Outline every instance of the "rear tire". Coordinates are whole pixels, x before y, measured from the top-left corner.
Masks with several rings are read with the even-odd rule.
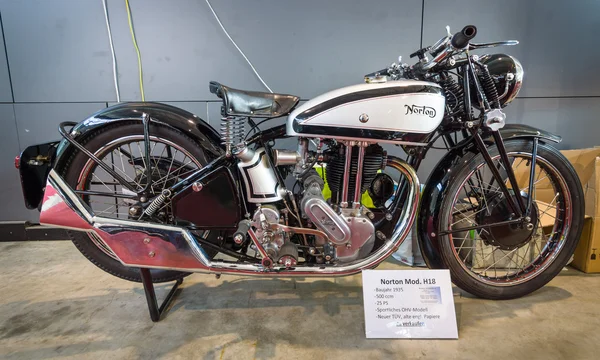
[[[481,273],[474,271],[477,266],[475,260],[467,260],[470,254],[464,255],[469,251],[477,251],[484,246],[497,250],[498,246],[490,245],[489,240],[484,241],[483,230],[464,231],[464,240],[461,233],[454,233],[454,240],[451,235],[442,236],[440,240],[440,254],[443,261],[450,271],[453,282],[462,289],[478,297],[497,300],[522,297],[542,287],[555,277],[569,261],[577,245],[582,231],[584,215],[584,195],[578,176],[570,163],[557,149],[539,142],[538,151],[538,159],[542,158],[550,165],[548,174],[555,172],[552,176],[548,175],[550,185],[561,184],[561,195],[555,197],[556,205],[549,213],[556,209],[556,218],[553,229],[546,244],[555,253],[548,253],[547,260],[539,258],[539,266],[525,267],[521,270],[512,269],[516,274],[513,278],[508,275],[511,270],[510,265],[503,267],[507,275],[492,274],[491,268]],[[480,215],[464,215],[469,212],[457,214],[462,209],[457,206],[461,189],[465,187],[470,176],[486,162],[481,154],[477,154],[461,166],[451,180],[442,203],[439,230],[457,229],[456,224],[461,217],[470,217],[466,226],[473,226],[473,219],[481,219]],[[508,154],[515,157],[531,155],[532,140],[513,140],[504,142]],[[539,224],[529,240],[516,250],[502,250],[500,254],[511,253],[508,260],[512,263],[513,251],[517,254],[535,239],[544,239],[544,232],[537,232]],[[495,146],[488,149],[492,158],[500,154]],[[543,169],[539,160],[535,167]],[[559,227],[563,233],[553,234]],[[540,255],[546,249],[540,245]],[[527,259],[517,259],[525,264]],[[532,265],[538,259],[533,256]],[[538,190],[533,191],[534,200]],[[462,201],[463,210],[467,202]],[[562,211],[558,210],[562,206],[566,208]],[[473,182],[469,187],[473,190]],[[528,183],[529,175],[525,177]],[[483,202],[478,197],[477,202]],[[465,239],[470,240],[465,245]],[[529,254],[528,248],[524,254]],[[489,252],[484,256],[489,257]],[[523,271],[521,276],[518,271]]]
[[[99,248],[90,237],[88,233],[83,232],[69,231],[69,236],[79,251],[92,263],[106,272],[119,278],[135,282],[141,282],[141,276],[138,268],[126,266]],[[119,123],[103,127],[95,131],[80,141],[90,152],[95,153],[105,145],[124,137],[144,135],[143,127],[140,122],[130,122],[126,123]],[[151,124],[150,133],[153,137],[167,140],[183,148],[189,153],[203,166],[207,163],[204,153],[200,146],[186,135],[169,127]],[[78,185],[80,176],[89,159],[86,155],[79,151],[74,151],[57,171],[74,190]],[[190,273],[172,270],[158,269],[149,269],[154,283],[168,282],[187,277]],[[211,257],[215,256],[217,252],[206,249],[207,254]],[[217,233],[212,232],[207,240],[212,237],[217,238]]]

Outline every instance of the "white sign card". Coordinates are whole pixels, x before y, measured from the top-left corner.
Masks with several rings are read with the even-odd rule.
[[[367,338],[440,338],[458,339],[458,334],[450,274],[448,270],[366,270],[362,272],[366,334]]]

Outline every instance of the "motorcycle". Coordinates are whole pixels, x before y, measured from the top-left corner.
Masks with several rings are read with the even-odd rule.
[[[577,246],[584,217],[583,190],[573,167],[551,144],[561,142],[561,137],[525,125],[507,124],[504,109],[518,95],[525,71],[517,59],[505,54],[474,55],[474,50],[519,44],[515,41],[473,43],[477,28],[469,24],[456,34],[449,33],[431,46],[414,52],[415,65],[399,63],[367,75],[364,83],[330,91],[300,105],[298,96],[238,90],[212,81],[209,90],[223,100],[220,133],[198,117],[179,108],[152,102],[119,104],[100,111],[80,123],[62,122],[58,128],[63,140],[29,147],[17,159],[27,208],[40,208],[40,223],[68,229],[73,242],[86,258],[108,273],[127,280],[141,281],[140,268],[150,269],[153,282],[175,281],[194,272],[280,277],[345,276],[375,267],[397,250],[416,220],[420,248],[429,268],[450,270],[453,283],[471,294],[487,299],[508,299],[523,296],[545,285],[565,266]],[[416,172],[429,149],[441,147],[447,151],[429,177],[422,191]],[[274,149],[277,140],[296,136],[297,150]],[[406,160],[387,154],[382,145],[401,147],[407,155]],[[261,130],[263,122],[285,116],[288,123]],[[537,194],[550,192],[552,201],[540,201]]]

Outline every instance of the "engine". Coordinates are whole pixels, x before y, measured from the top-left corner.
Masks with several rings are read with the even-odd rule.
[[[370,210],[361,204],[361,196],[368,189],[375,203],[375,194],[381,192],[371,191],[373,187],[384,174],[377,174],[385,165],[385,151],[378,145],[361,142],[350,142],[344,143],[332,141],[325,152],[309,153],[307,140],[301,141],[298,152],[276,150],[274,158],[276,166],[294,166],[294,175],[301,188],[293,194],[286,191],[281,194],[281,201],[258,205],[251,218],[250,224],[262,249],[255,249],[262,251],[276,263],[289,267],[294,266],[301,260],[319,263],[347,263],[369,255],[375,246],[375,227],[369,216],[373,216]],[[326,164],[326,174],[319,174],[312,166],[318,160]],[[332,193],[332,197],[326,200],[323,195],[325,184],[325,177]],[[239,236],[240,246],[243,237]]]
[[[375,239],[375,228],[368,216],[369,210],[360,204],[360,198],[362,194],[377,176],[377,171],[383,167],[384,159],[384,150],[378,145],[362,146],[346,146],[340,145],[331,149],[327,165],[326,178],[332,193],[331,204],[323,198],[324,181],[316,171],[311,169],[300,179],[303,189],[303,193],[300,203],[300,207],[304,216],[319,230],[326,234],[328,240],[335,250],[335,259],[339,262],[349,262],[368,255],[373,248]],[[349,199],[352,199],[352,206],[349,206]]]

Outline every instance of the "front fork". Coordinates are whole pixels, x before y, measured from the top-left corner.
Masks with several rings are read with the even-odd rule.
[[[520,189],[510,162],[508,156],[503,139],[498,131],[493,131],[492,135],[500,155],[500,164],[503,165],[513,192],[512,194],[495,164],[481,135],[476,128],[470,130],[476,145],[490,169],[492,173],[493,178],[497,183],[507,202],[514,215],[514,219],[509,220],[492,224],[479,225],[461,228],[456,230],[441,231],[438,235],[444,235],[471,230],[514,224],[522,224],[529,225],[533,200],[532,196],[528,196],[526,204],[520,193]],[[534,136],[533,140],[531,166],[529,177],[529,184],[528,188],[531,194],[534,184],[534,179],[538,145],[538,138]]]

